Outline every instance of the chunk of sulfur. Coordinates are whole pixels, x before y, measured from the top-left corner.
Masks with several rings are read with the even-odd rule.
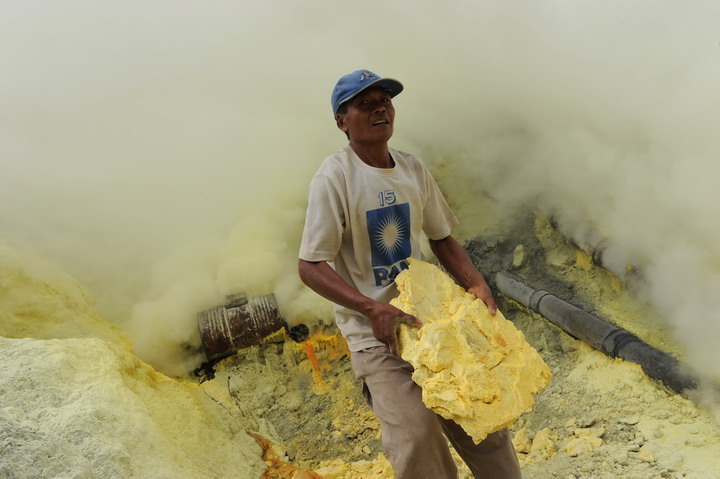
[[[446,274],[432,264],[411,259],[409,268],[395,278],[400,294],[390,303],[409,314],[413,314],[424,323],[419,329],[402,324],[398,332],[402,357],[416,368],[412,378],[422,389],[422,398],[427,407],[444,417],[456,421],[478,444],[489,434],[508,426],[534,403],[533,396],[550,382],[551,375],[548,367],[535,349],[526,342],[523,334],[498,311],[495,316],[491,316],[485,303],[459,286]]]

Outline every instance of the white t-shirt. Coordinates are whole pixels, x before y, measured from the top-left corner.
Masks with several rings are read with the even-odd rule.
[[[341,277],[364,295],[385,304],[398,294],[393,280],[407,265],[407,257],[422,259],[420,240],[423,230],[429,239],[438,240],[447,237],[458,221],[448,206],[432,176],[420,159],[410,154],[390,149],[395,166],[389,169],[374,168],[365,163],[348,146],[324,160],[310,184],[307,214],[299,256],[303,260],[315,262],[324,261],[330,262]],[[369,320],[358,312],[335,304],[336,321],[352,352],[383,344],[373,337]]]

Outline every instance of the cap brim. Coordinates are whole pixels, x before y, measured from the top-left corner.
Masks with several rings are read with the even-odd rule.
[[[378,87],[382,88],[389,93],[391,97],[394,97],[403,91],[404,87],[400,82],[394,79],[390,78],[381,78],[376,80],[369,83],[362,88],[355,92],[351,95],[341,101],[338,106],[342,105],[356,96],[367,89],[373,87]]]

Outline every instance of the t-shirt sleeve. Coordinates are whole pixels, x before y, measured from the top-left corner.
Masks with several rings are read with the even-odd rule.
[[[309,187],[307,211],[300,249],[299,258],[308,261],[334,261],[340,249],[345,222],[346,208],[338,187],[332,183],[330,179],[321,175],[317,175],[312,180]]]
[[[423,164],[423,170],[425,177],[425,185],[427,193],[427,197],[423,213],[423,230],[430,240],[440,240],[450,235],[453,228],[459,224],[459,222],[447,203],[440,189],[427,168]]]

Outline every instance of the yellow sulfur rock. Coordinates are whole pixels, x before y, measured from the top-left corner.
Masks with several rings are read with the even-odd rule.
[[[399,335],[402,357],[414,366],[413,380],[423,388],[423,402],[431,409],[445,418],[454,420],[478,443],[488,435],[509,425],[534,403],[533,395],[547,385],[551,376],[548,368],[538,353],[526,342],[522,333],[498,311],[495,316],[491,316],[483,302],[454,283],[452,279],[434,265],[417,260],[410,260],[410,267],[395,278],[400,294],[391,304],[419,318],[424,324],[420,329],[401,325]]]
[[[567,455],[574,457],[586,453],[592,452],[603,444],[602,438],[594,436],[579,436],[571,438],[565,446],[565,451]]]

